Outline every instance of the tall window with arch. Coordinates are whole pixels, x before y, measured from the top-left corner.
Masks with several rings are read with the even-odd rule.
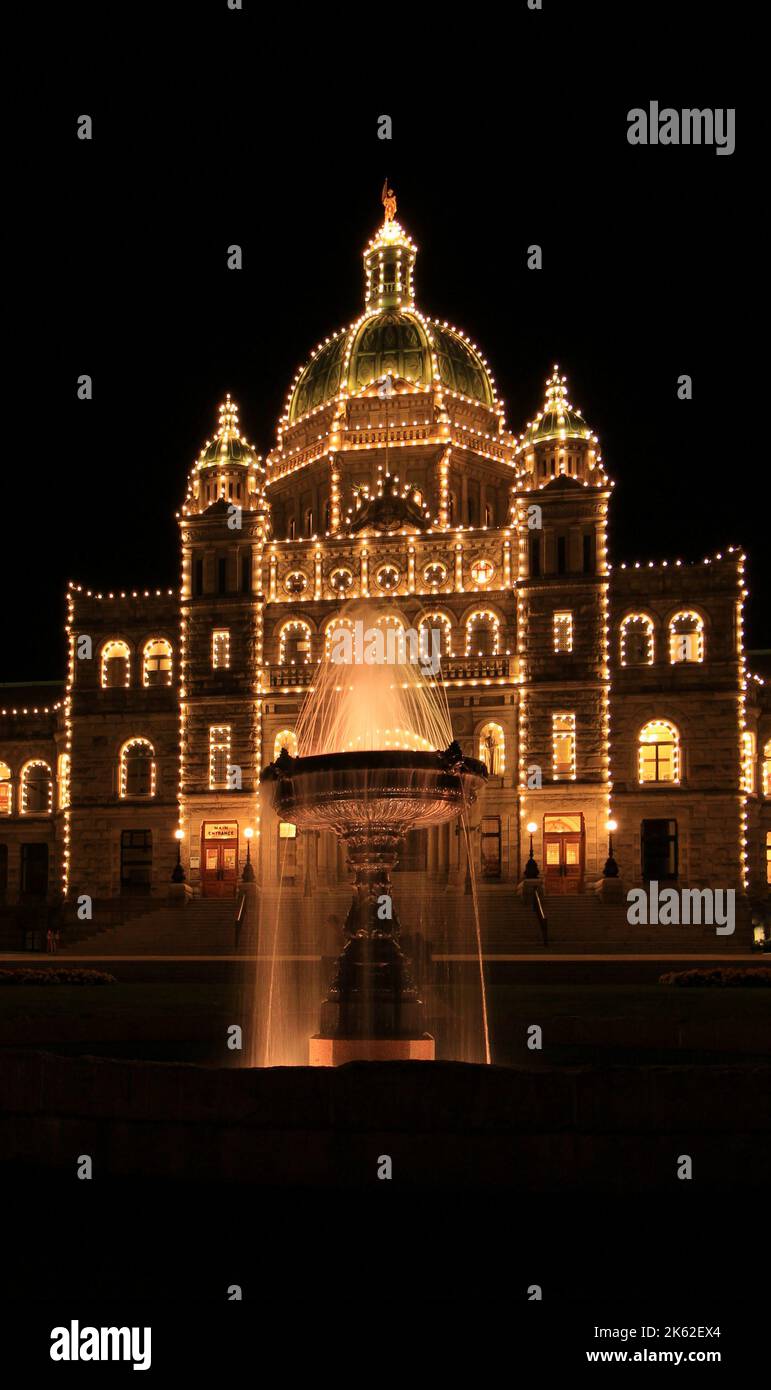
[[[487,722],[480,731],[478,742],[478,757],[486,766],[490,776],[502,776],[505,771],[505,736],[502,727],[497,722]]]
[[[647,723],[640,732],[638,746],[638,771],[640,783],[649,784],[676,783],[680,782],[680,769],[681,755],[679,733],[674,724],[664,720],[655,720]]]
[[[107,642],[102,649],[101,662],[101,688],[113,688],[128,687],[130,683],[130,651],[126,642],[118,639],[114,639]]]
[[[156,788],[156,765],[153,745],[144,737],[136,737],[127,741],[121,749],[119,768],[119,789],[121,799],[148,798],[155,796]]]
[[[654,638],[654,624],[652,618],[644,613],[630,614],[621,624],[620,635],[620,662],[622,666],[635,666],[652,665],[655,659]]]
[[[143,651],[143,683],[145,687],[171,686],[173,673],[173,662],[172,645],[167,639],[155,638],[146,642]]]
[[[500,619],[490,610],[477,610],[468,617],[466,625],[466,655],[487,657],[497,655],[499,651]]]
[[[421,651],[432,655],[434,648],[433,643],[438,642],[441,657],[452,657],[452,625],[449,615],[440,611],[435,611],[423,615],[419,621],[418,628]],[[435,638],[431,636],[432,632],[438,632],[439,636]]]
[[[763,753],[762,780],[764,796],[771,797],[771,738],[764,744]]]
[[[0,816],[12,814],[13,805],[12,788],[12,776],[10,766],[3,761],[0,761]]]
[[[21,811],[23,815],[40,814],[50,814],[53,809],[53,778],[50,766],[43,760],[36,759],[29,761],[21,770]]]
[[[277,733],[274,740],[273,757],[274,762],[279,757],[283,749],[286,749],[290,756],[296,757],[298,752],[298,743],[296,734],[293,730],[283,729]]]
[[[671,618],[669,625],[670,664],[689,663],[700,663],[704,661],[705,651],[704,622],[700,614],[693,611],[681,611]]]
[[[287,621],[282,625],[279,635],[279,664],[301,665],[310,663],[312,654],[312,636],[310,624],[306,620],[297,619]]]

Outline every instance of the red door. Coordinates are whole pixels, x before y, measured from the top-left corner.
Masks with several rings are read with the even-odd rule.
[[[201,852],[202,878],[202,892],[204,896],[226,897],[235,895],[238,870],[238,849],[237,826],[232,827],[236,834],[220,838],[222,827],[218,825],[204,824],[202,831],[202,848]]]
[[[565,816],[545,816],[544,821],[544,865],[545,889],[547,893],[572,894],[580,892],[583,886],[584,862],[584,842],[583,819],[580,814]]]

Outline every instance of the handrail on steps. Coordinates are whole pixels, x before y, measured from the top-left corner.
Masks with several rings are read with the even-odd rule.
[[[536,887],[533,896],[533,909],[538,919],[542,937],[543,945],[548,948],[548,921],[545,906],[541,892],[540,887]]]

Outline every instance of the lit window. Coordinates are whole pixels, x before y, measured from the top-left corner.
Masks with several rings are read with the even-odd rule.
[[[291,594],[300,594],[306,589],[308,582],[306,574],[301,571],[294,571],[287,575],[284,581],[284,586],[287,592]]]
[[[58,762],[58,803],[59,809],[64,809],[70,805],[70,772],[71,762],[69,754],[64,753],[59,755]]]
[[[275,735],[273,755],[274,762],[280,755],[281,751],[285,748],[292,757],[297,757],[298,748],[297,737],[294,731],[284,729]]]
[[[101,665],[101,682],[102,688],[110,688],[127,687],[130,683],[130,654],[128,646],[124,641],[113,640],[106,643],[102,650]]]
[[[353,575],[351,570],[344,568],[338,568],[333,571],[330,576],[330,585],[335,592],[341,593],[345,593],[352,587],[353,581]]]
[[[420,637],[420,652],[431,658],[434,652],[433,644],[437,639],[432,638],[430,634],[434,631],[438,631],[440,635],[439,640],[441,656],[452,656],[451,625],[451,620],[448,615],[439,611],[423,614],[419,621],[418,630]],[[426,637],[421,636],[426,629]]]
[[[400,577],[399,570],[393,565],[383,565],[377,572],[376,578],[378,586],[383,590],[389,592],[394,590],[398,586]]]
[[[491,561],[484,559],[473,563],[471,567],[471,575],[476,585],[485,586],[493,579],[495,572],[495,568]]]
[[[497,655],[499,650],[500,620],[491,610],[478,610],[469,616],[466,623],[466,655],[475,655],[484,656]]]
[[[172,682],[172,645],[167,639],[152,639],[145,644],[143,655],[143,686],[170,686]]]
[[[654,661],[654,625],[652,619],[646,614],[632,614],[623,621],[620,631],[620,661],[622,666],[652,665]]]
[[[754,732],[746,731],[742,735],[742,790],[749,794],[754,794],[755,786],[756,738]]]
[[[425,567],[423,574],[424,582],[432,587],[443,583],[446,581],[448,573],[447,567],[441,562],[435,562]]]
[[[639,782],[644,783],[677,783],[680,779],[680,759],[679,734],[675,726],[665,721],[650,721],[641,731],[639,738]]]
[[[489,722],[482,728],[479,735],[478,754],[479,758],[486,766],[490,776],[502,776],[505,770],[505,738],[503,729],[498,723]]]
[[[279,664],[308,664],[311,659],[311,627],[305,620],[291,620],[283,624],[279,636]]]
[[[128,741],[121,750],[120,761],[120,798],[154,797],[156,788],[156,766],[153,747],[147,739],[135,738]]]
[[[553,780],[576,780],[576,735],[575,731],[576,721],[574,713],[556,713],[552,717],[553,776]]]
[[[764,796],[771,797],[771,738],[764,744],[763,755],[762,782]]]
[[[352,635],[354,631],[354,624],[352,619],[340,617],[334,617],[329,623],[325,632],[325,658],[329,661],[335,633],[342,629],[347,629]],[[340,645],[338,644],[336,651],[336,660],[340,655]],[[353,637],[350,638],[352,643]]]
[[[0,815],[10,815],[12,812],[12,797],[11,768],[4,762],[0,761]]]
[[[217,629],[212,632],[211,658],[213,670],[228,669],[230,665],[230,631],[225,629]]]
[[[554,651],[558,653],[568,653],[573,651],[573,615],[571,611],[554,612],[553,619],[553,639]]]
[[[21,811],[22,815],[33,814],[49,814],[53,808],[53,779],[51,769],[48,764],[41,760],[32,760],[24,766],[21,773]]]
[[[209,785],[211,789],[227,788],[228,784],[228,769],[230,765],[231,743],[231,726],[212,726],[209,730]]]
[[[670,664],[687,663],[701,663],[704,659],[704,623],[699,614],[689,611],[684,611],[675,615],[669,622]]]

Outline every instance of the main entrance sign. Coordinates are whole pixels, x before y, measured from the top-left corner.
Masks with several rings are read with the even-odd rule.
[[[204,822],[202,827],[201,860],[201,879],[203,896],[232,896],[236,890],[238,870],[238,822]]]

